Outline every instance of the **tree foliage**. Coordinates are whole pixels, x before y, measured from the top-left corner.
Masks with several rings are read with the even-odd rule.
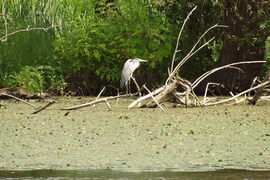
[[[191,48],[201,34],[209,27],[217,23],[231,26],[225,30],[213,31],[209,36],[216,36],[215,41],[197,54],[181,69],[180,76],[191,80],[211,68],[220,61],[225,45],[226,39],[234,40],[235,44],[241,49],[260,45],[264,47],[265,40],[270,31],[269,4],[267,0],[251,1],[239,0],[235,1],[211,0],[203,1],[195,0],[191,1],[159,0],[155,1],[143,0],[83,0],[79,1],[71,0],[31,0],[27,1],[9,0],[0,1],[1,14],[7,14],[8,28],[9,32],[28,27],[41,26],[45,27],[55,23],[61,26],[57,29],[46,32],[37,31],[21,33],[10,37],[8,41],[0,43],[0,85],[27,87],[25,81],[27,72],[34,73],[33,79],[39,76],[51,83],[49,74],[40,71],[40,67],[49,67],[53,69],[53,74],[62,82],[67,81],[69,86],[85,88],[87,87],[97,89],[106,84],[118,85],[122,67],[125,61],[136,56],[150,61],[138,69],[136,75],[137,79],[149,82],[153,81],[159,84],[167,78],[167,68],[171,58],[179,29],[189,11],[196,5],[198,5],[196,12],[192,14],[183,33],[180,45],[181,51],[175,61],[181,60]],[[37,84],[29,90],[38,91],[54,88],[34,80]],[[263,47],[256,51],[266,51],[265,56],[267,61],[269,54]],[[5,34],[4,26],[1,26],[0,36]],[[0,23],[4,25],[4,19],[0,17]],[[53,85],[61,89],[63,86]],[[269,52],[269,44],[267,47]]]
[[[9,87],[14,88],[19,88],[17,87],[33,92],[37,92],[41,93],[45,91],[45,90],[48,91],[53,92],[57,94],[63,94],[67,84],[65,82],[63,79],[62,75],[60,75],[56,72],[56,69],[51,67],[52,66],[24,66],[18,73],[14,73],[6,77],[5,77]]]
[[[172,35],[170,32],[170,26],[164,14],[158,11],[158,4],[153,2],[145,1],[138,2],[137,0],[123,1],[119,0],[117,3],[111,4],[116,8],[108,9],[104,17],[105,12],[105,8],[102,10],[98,9],[99,14],[95,14],[95,7],[87,10],[91,12],[92,16],[88,16],[83,19],[71,19],[62,35],[55,41],[55,49],[58,54],[64,68],[66,72],[86,71],[93,75],[97,76],[106,82],[117,83],[119,82],[122,66],[127,59],[137,57],[148,59],[148,66],[155,67],[158,62],[170,57],[172,44]],[[99,15],[103,13],[103,17]]]

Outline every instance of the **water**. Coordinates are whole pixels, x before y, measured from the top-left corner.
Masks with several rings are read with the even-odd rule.
[[[0,180],[33,180],[31,179],[39,180],[67,180],[74,179],[83,180],[92,179],[96,180],[103,179],[117,179],[121,180],[136,179],[141,179],[164,180],[168,179],[191,180],[270,180],[270,171],[255,171],[233,170],[227,170],[204,172],[169,172],[165,171],[157,172],[121,172],[105,170],[91,171],[66,170],[65,170],[34,170],[30,171],[0,171]]]

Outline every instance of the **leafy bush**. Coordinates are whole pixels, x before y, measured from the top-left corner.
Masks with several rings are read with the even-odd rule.
[[[2,13],[8,14],[9,31],[25,28],[29,25],[33,26],[49,26],[52,24],[58,24],[62,26],[58,29],[47,32],[39,31],[20,33],[14,36],[10,37],[9,41],[0,44],[0,84],[26,87],[25,83],[20,84],[14,83],[14,79],[18,82],[24,82],[23,78],[16,77],[11,78],[10,73],[13,77],[27,70],[21,68],[26,66],[30,67],[32,73],[41,73],[31,68],[47,65],[58,71],[55,75],[60,79],[66,78],[70,80],[69,83],[74,83],[73,77],[79,77],[81,82],[86,81],[89,87],[97,88],[103,84],[114,83],[118,85],[122,67],[125,61],[130,58],[139,57],[150,61],[137,70],[137,79],[147,79],[150,81],[161,81],[167,78],[167,69],[180,26],[189,9],[184,7],[193,7],[194,3],[188,5],[188,1],[183,4],[178,2],[179,7],[172,4],[171,6],[160,1],[136,0],[118,0],[108,4],[108,0],[81,0],[83,1],[69,0],[50,1],[44,0],[33,0],[25,1],[11,0],[0,2]],[[194,70],[198,71],[211,63],[209,50],[203,53],[204,62],[201,56],[196,56],[195,66],[201,68],[194,68],[193,62],[183,68],[181,75],[185,73],[185,77],[189,77],[195,74]],[[177,61],[183,57],[193,43],[192,40],[197,34],[193,32],[201,28],[190,28],[183,33],[183,43]],[[43,91],[51,86],[40,84],[44,87],[40,87],[34,83],[34,87],[28,88],[37,91]],[[197,17],[190,24],[194,25],[197,21]],[[34,75],[34,82],[38,82],[37,77]],[[3,28],[1,33],[5,34]],[[72,84],[76,88],[77,84]]]
[[[113,83],[119,81],[122,67],[125,61],[130,58],[138,57],[149,60],[147,65],[154,68],[158,62],[168,58],[171,54],[172,37],[170,31],[170,25],[167,21],[165,15],[157,10],[158,4],[154,2],[132,0],[128,1],[120,0],[112,5],[114,8],[109,9],[101,16],[95,12],[95,8],[94,4],[88,11],[90,15],[85,17],[84,19],[76,18],[69,21],[65,31],[55,42],[55,49],[61,62],[60,63],[66,74],[78,72],[86,72],[93,76],[97,76],[106,83]],[[140,73],[143,75],[147,73]],[[99,7],[99,12],[101,11]]]
[[[11,87],[16,88],[20,88],[33,92],[42,92],[46,90],[50,92],[59,93],[63,93],[65,88],[67,85],[64,80],[63,76],[56,73],[55,69],[50,66],[37,66],[33,67],[29,66],[25,66],[17,73],[15,73],[6,77],[7,78],[6,82],[8,82],[8,86]]]
[[[4,42],[0,42],[0,86],[6,86],[9,84],[14,87],[21,86],[18,82],[24,82],[25,76],[20,79],[19,74],[22,74],[28,70],[37,75],[37,76],[33,75],[27,78],[35,78],[32,82],[39,82],[40,80],[36,79],[40,72],[35,70],[32,66],[40,66],[49,65],[57,71],[54,75],[59,77],[55,78],[60,80],[63,79],[63,75],[61,75],[58,62],[54,55],[52,43],[57,35],[58,37],[67,20],[71,14],[74,17],[80,17],[82,9],[86,8],[89,4],[87,0],[78,2],[77,0],[61,0],[57,1],[47,0],[31,0],[25,1],[9,0],[0,2],[1,14],[7,14],[8,32],[12,32],[29,27],[48,27],[54,24],[59,25],[59,28],[50,30],[46,32],[44,31],[33,31],[18,33],[8,38],[8,41]],[[28,83],[21,85],[27,87],[35,91],[39,91],[48,88],[53,88],[47,91],[51,91],[55,88],[59,90],[64,82],[56,81],[60,85],[53,84],[50,86],[41,87],[42,83],[33,84],[32,88]],[[3,16],[0,16],[0,24],[3,24],[0,28],[0,37],[5,36],[4,21]],[[23,67],[30,66],[29,69]],[[50,82],[54,83],[54,81]]]
[[[270,69],[270,38],[269,36],[265,44],[266,51],[264,60],[267,62],[263,65],[262,70],[260,74],[261,77],[264,77],[268,69],[269,67]]]

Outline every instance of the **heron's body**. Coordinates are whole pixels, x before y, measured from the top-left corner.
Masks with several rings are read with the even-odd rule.
[[[129,81],[133,74],[135,70],[139,67],[141,61],[142,62],[146,62],[148,61],[137,58],[133,58],[135,59],[128,59],[125,63],[123,67],[122,74],[121,73],[120,87],[122,88],[127,85],[128,80]]]

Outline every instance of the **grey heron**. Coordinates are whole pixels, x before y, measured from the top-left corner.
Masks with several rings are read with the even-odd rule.
[[[123,67],[121,77],[120,84],[120,88],[123,88],[125,85],[127,88],[127,84],[130,80],[130,79],[132,76],[135,70],[139,67],[141,61],[142,62],[147,62],[147,60],[144,60],[139,58],[136,58],[132,59],[128,59],[125,63]]]

